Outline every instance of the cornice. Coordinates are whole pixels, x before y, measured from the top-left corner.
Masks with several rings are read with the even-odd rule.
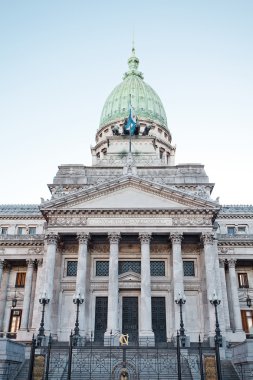
[[[113,192],[127,187],[134,188],[138,190],[142,190],[147,193],[155,195],[159,197],[177,202],[187,207],[193,207],[210,208],[216,213],[219,211],[220,207],[217,203],[210,200],[203,199],[196,196],[193,196],[177,189],[172,188],[168,185],[160,185],[160,184],[133,176],[122,176],[117,181],[113,180],[108,183],[102,183],[86,190],[84,189],[77,192],[71,193],[66,196],[46,202],[39,207],[44,215],[50,208],[60,208],[64,209],[78,205],[83,202],[88,201],[113,193]]]

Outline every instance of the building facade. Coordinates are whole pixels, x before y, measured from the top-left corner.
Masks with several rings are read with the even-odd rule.
[[[151,343],[172,341],[180,327],[180,307],[174,300],[184,296],[186,301],[182,308],[185,333],[190,341],[207,340],[215,335],[215,312],[210,300],[215,292],[221,302],[217,309],[222,335],[227,342],[243,342],[251,333],[253,317],[251,304],[253,283],[253,206],[222,206],[210,196],[215,185],[210,182],[202,164],[175,165],[175,151],[162,103],[155,91],[143,81],[143,74],[137,70],[139,62],[133,49],[123,81],[110,94],[103,108],[99,127],[95,136],[96,144],[91,148],[92,166],[76,165],[61,165],[49,187],[52,197],[38,205],[0,205],[0,328],[1,334],[22,341],[30,341],[33,333],[37,334],[40,324],[42,307],[39,301],[41,294],[46,294],[49,302],[45,307],[45,331],[60,341],[67,341],[75,324],[76,308],[73,302],[73,294],[80,294],[84,301],[80,306],[79,322],[81,336],[99,343],[106,343],[108,336],[117,345],[120,333],[129,334],[130,341],[147,340]],[[137,114],[137,133],[132,136],[125,133],[124,128],[129,111],[129,96]]]

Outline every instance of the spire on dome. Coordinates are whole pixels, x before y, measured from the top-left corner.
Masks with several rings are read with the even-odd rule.
[[[139,60],[137,56],[136,58],[135,52],[134,41],[133,39],[132,46],[132,54],[128,60],[128,63],[129,71],[124,74],[124,79],[130,75],[136,75],[143,79],[144,78],[143,74],[139,71],[138,72]]]

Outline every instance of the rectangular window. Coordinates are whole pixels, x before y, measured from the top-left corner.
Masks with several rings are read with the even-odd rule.
[[[96,276],[109,276],[109,261],[96,261]]]
[[[8,229],[7,227],[2,227],[1,230],[1,235],[7,235]]]
[[[228,235],[233,236],[236,234],[236,230],[235,227],[227,227],[227,231]]]
[[[238,278],[239,288],[249,288],[248,280],[248,276],[247,273],[238,273]]]
[[[17,230],[18,235],[22,235],[25,234],[25,227],[18,227],[18,232]]]
[[[69,261],[71,260],[67,261],[67,276],[76,276],[77,274],[77,266],[78,262],[77,260],[73,261]]]
[[[12,339],[16,339],[16,332],[19,330],[21,321],[22,310],[14,309],[16,310],[11,310],[10,320],[9,327],[9,331],[7,335],[8,338]]]
[[[29,227],[29,235],[35,235],[36,233],[36,227]]]
[[[244,226],[238,226],[238,232],[241,233],[245,233],[246,231],[246,227]]]
[[[165,276],[165,262],[163,261],[151,261],[150,264],[150,270],[151,276]]]
[[[253,314],[252,310],[241,310],[241,314],[242,320],[243,329],[245,332],[246,333],[252,334],[253,333],[252,329],[253,325]]]
[[[18,288],[24,288],[25,286],[26,272],[17,272],[16,275],[16,280],[15,287]]]
[[[195,276],[195,272],[194,261],[183,261],[183,266],[184,276]]]

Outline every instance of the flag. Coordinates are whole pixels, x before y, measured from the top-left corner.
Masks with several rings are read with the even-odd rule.
[[[130,131],[129,132],[130,135],[134,135],[136,127],[136,115],[135,111],[133,107],[130,102],[129,109],[129,114],[126,127],[125,128],[126,131]]]

